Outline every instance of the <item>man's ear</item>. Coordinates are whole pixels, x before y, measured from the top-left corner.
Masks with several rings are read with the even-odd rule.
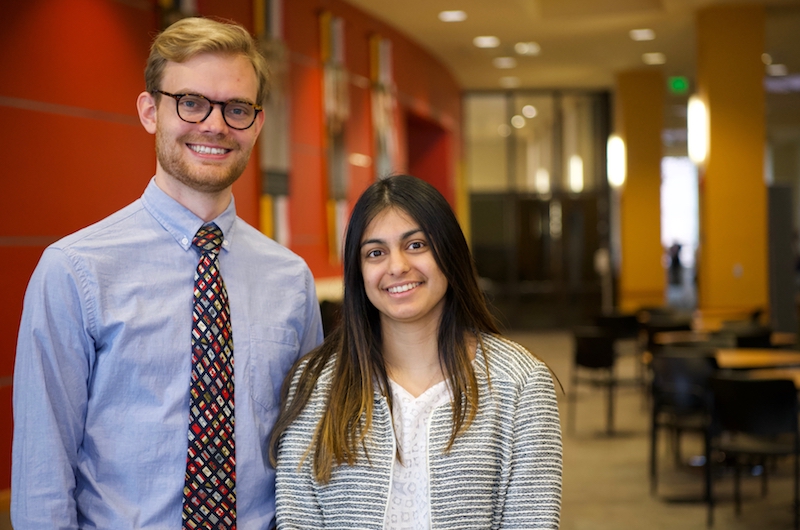
[[[147,132],[154,135],[156,131],[157,113],[157,105],[154,96],[146,91],[139,94],[136,103],[140,121]]]
[[[258,136],[259,135],[265,121],[265,112],[263,111],[258,113],[255,120],[254,127],[256,127],[256,136]]]

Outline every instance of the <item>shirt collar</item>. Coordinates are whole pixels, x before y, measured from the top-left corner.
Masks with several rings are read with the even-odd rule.
[[[171,197],[158,187],[153,177],[146,188],[142,197],[142,203],[147,210],[177,242],[184,250],[188,250],[197,231],[205,222]],[[236,211],[234,198],[231,196],[230,204],[218,217],[212,220],[222,231],[224,236],[222,247],[224,251],[230,251],[235,230]]]

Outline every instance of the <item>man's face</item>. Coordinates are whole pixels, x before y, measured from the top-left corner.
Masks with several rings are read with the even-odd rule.
[[[244,171],[263,122],[263,114],[259,114],[253,126],[244,130],[237,130],[228,126],[223,119],[221,105],[215,105],[210,115],[201,123],[187,123],[178,116],[175,99],[162,95],[156,111],[156,151],[158,164],[157,173],[173,185],[182,186],[203,193],[218,193],[230,187]],[[215,101],[239,100],[257,104],[257,79],[253,67],[246,57],[238,55],[209,54],[198,55],[182,63],[168,62],[165,68],[160,90],[174,94],[198,94]]]

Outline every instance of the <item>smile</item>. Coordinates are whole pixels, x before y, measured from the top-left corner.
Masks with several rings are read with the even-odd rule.
[[[415,283],[403,284],[405,285],[391,287],[386,290],[390,293],[395,294],[406,292],[419,286],[423,282],[413,282]]]
[[[217,148],[193,144],[187,144],[188,147],[193,151],[200,154],[217,155],[222,155],[232,150],[229,149]]]

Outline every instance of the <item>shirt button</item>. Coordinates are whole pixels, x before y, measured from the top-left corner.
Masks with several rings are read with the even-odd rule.
[[[222,244],[227,247],[229,245],[229,241],[226,239],[224,239]]]
[[[182,245],[187,245],[188,243],[188,239],[187,237],[183,237],[183,239],[181,241]]]

